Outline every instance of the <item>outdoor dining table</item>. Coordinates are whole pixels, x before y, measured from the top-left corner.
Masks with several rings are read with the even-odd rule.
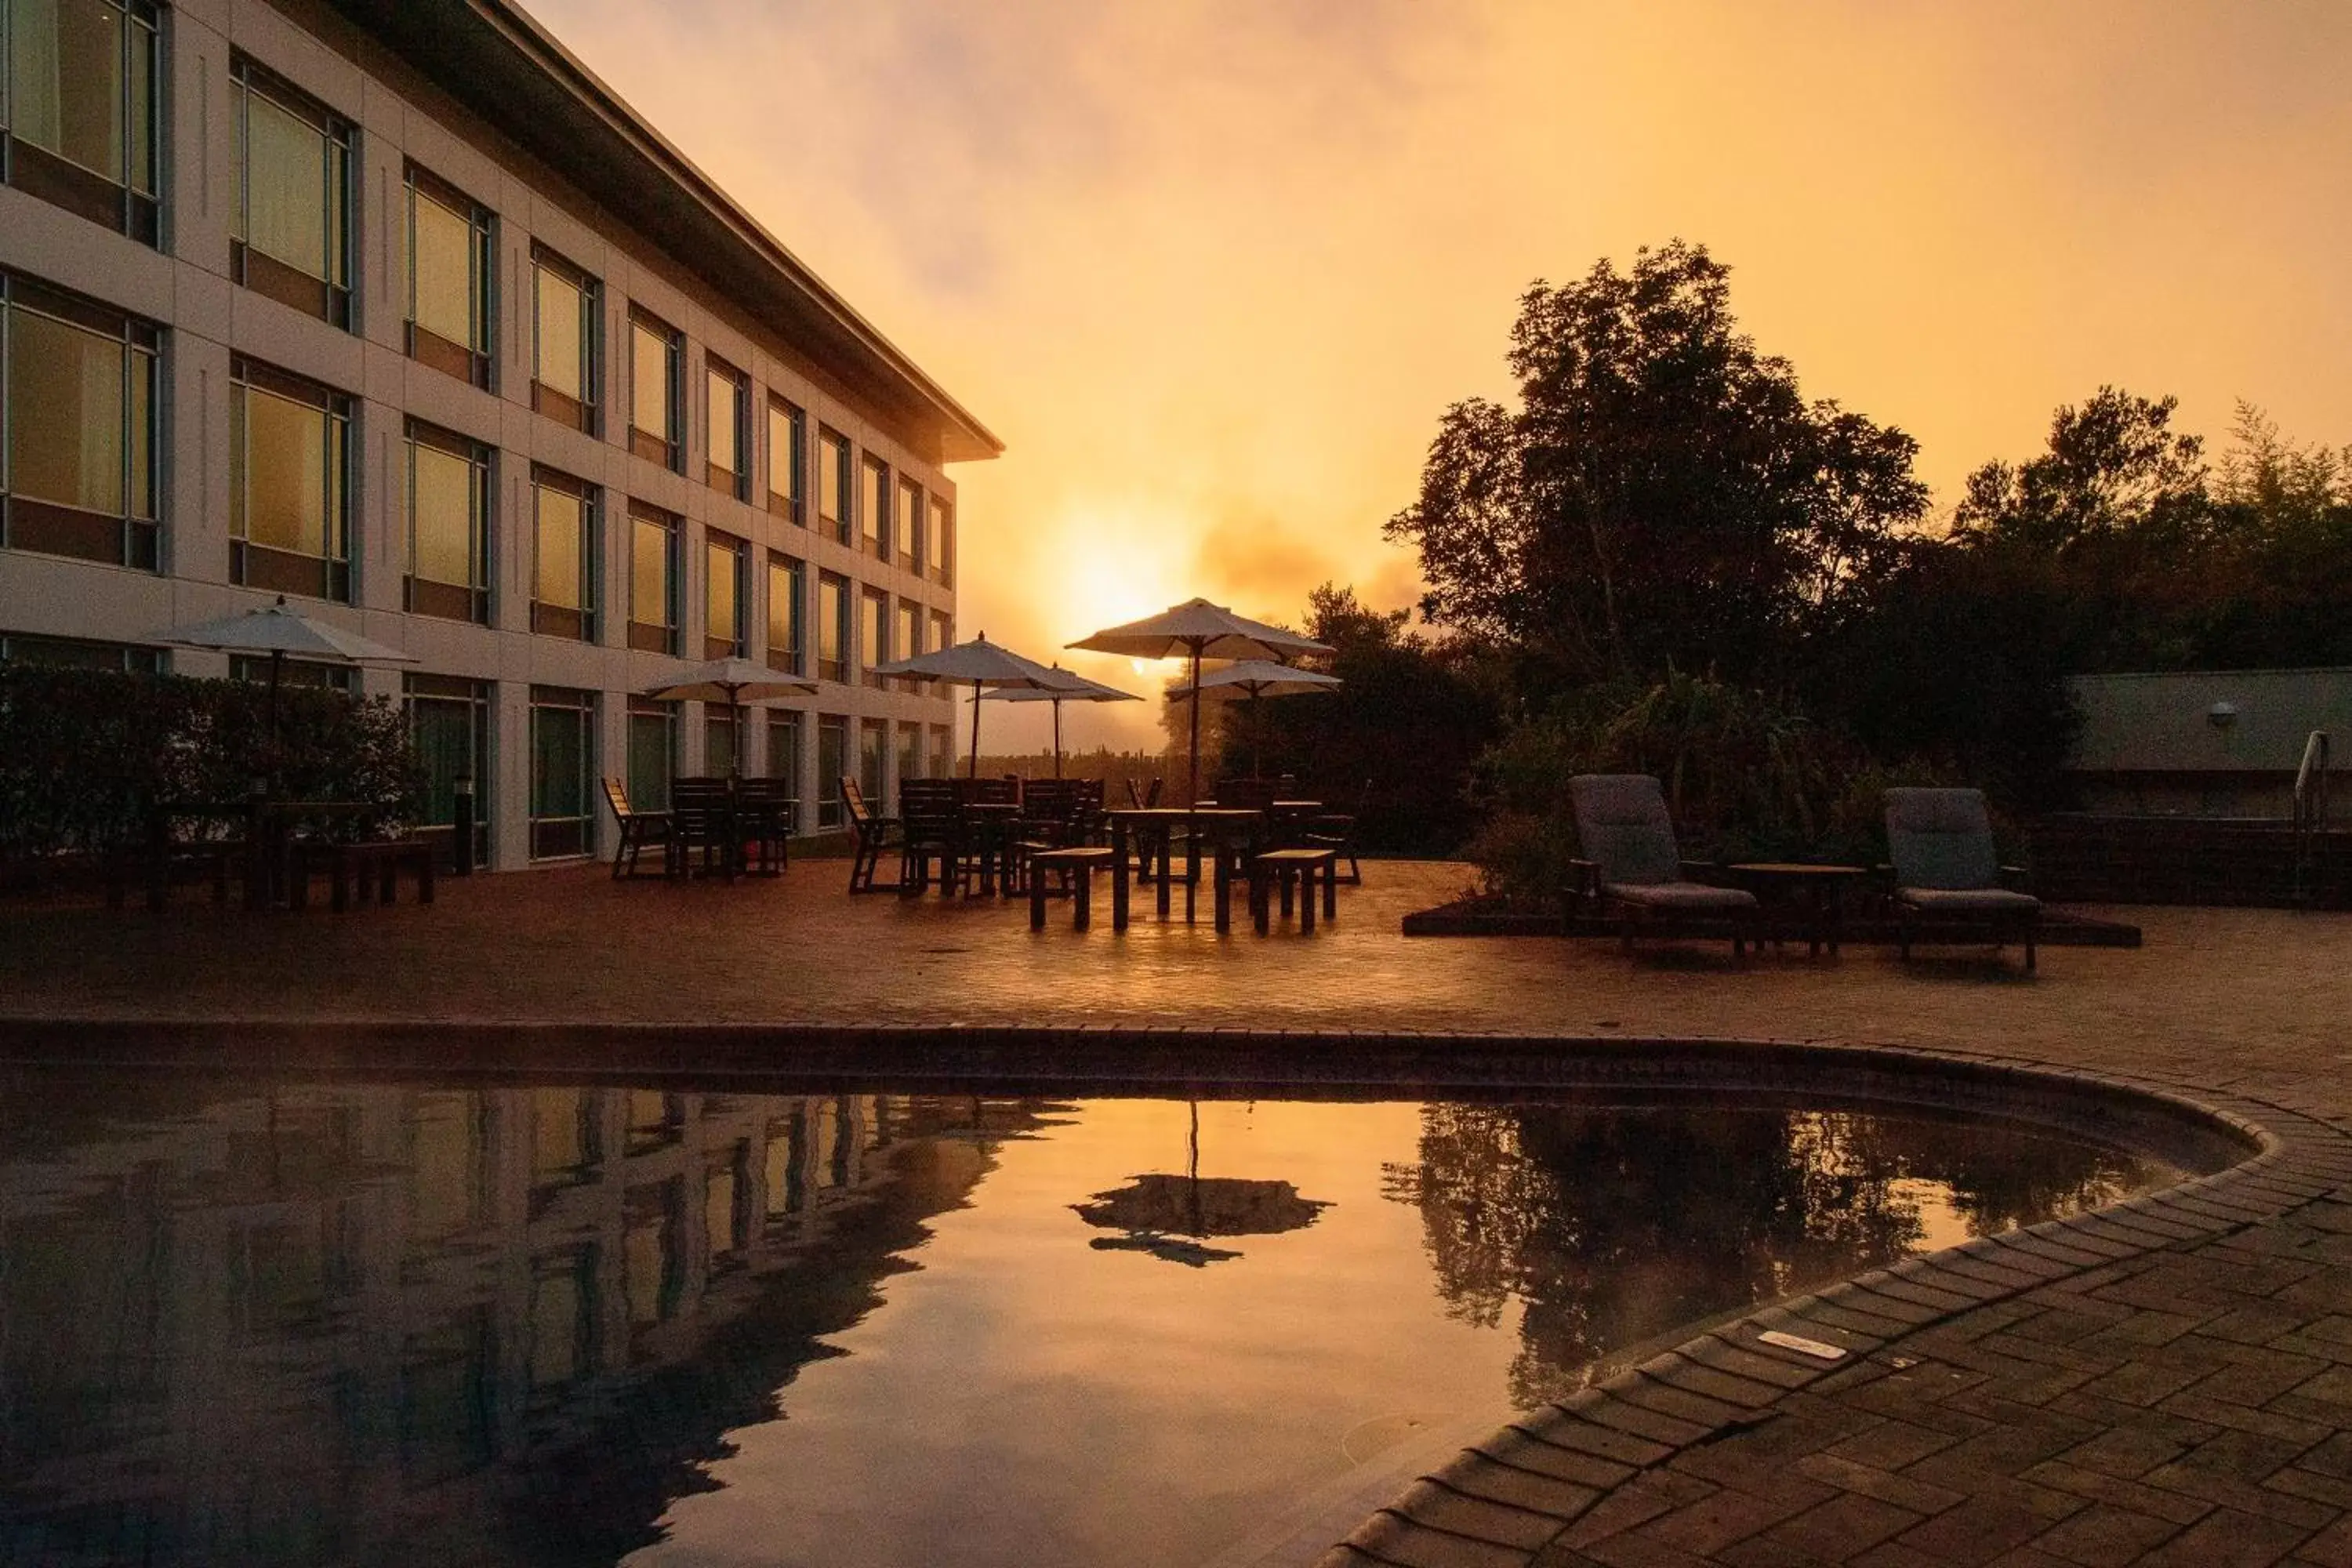
[[[981,858],[981,891],[984,897],[1000,892],[1008,898],[1013,893],[1011,862],[1013,837],[1020,823],[1022,807],[1014,801],[961,801],[957,808],[971,829]]]
[[[673,810],[690,800],[692,808],[708,812],[711,818],[711,834],[719,852],[721,879],[731,883],[737,876],[751,874],[745,853],[746,841],[757,835],[762,846],[760,875],[780,875],[782,868],[770,863],[764,854],[770,829],[793,821],[798,806],[797,798],[770,795],[743,788],[746,782],[733,777],[682,776],[673,782]]]
[[[152,834],[160,841],[165,837],[165,826],[173,817],[243,826],[243,891],[247,909],[270,907],[286,895],[290,883],[289,863],[294,842],[292,828],[302,818],[357,817],[382,809],[370,803],[344,801],[280,801],[258,795],[234,802],[178,802],[161,808],[153,815]]]
[[[1138,836],[1160,841],[1157,890],[1158,917],[1163,921],[1171,918],[1171,900],[1167,838],[1179,826],[1188,830],[1185,888],[1185,921],[1194,921],[1201,843],[1206,837],[1215,846],[1215,925],[1220,931],[1229,929],[1229,897],[1233,847],[1248,843],[1265,829],[1265,814],[1246,808],[1196,807],[1147,807],[1107,811],[1111,832],[1113,882],[1113,930],[1124,931],[1129,921],[1131,848]]]

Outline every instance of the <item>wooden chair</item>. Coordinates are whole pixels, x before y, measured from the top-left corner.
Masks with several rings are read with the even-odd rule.
[[[760,874],[779,875],[789,867],[789,844],[797,802],[791,793],[790,780],[765,777],[739,779],[736,783],[737,831],[746,849],[751,852]]]
[[[909,779],[901,782],[899,795],[901,870],[898,886],[903,896],[917,897],[930,886],[932,866],[936,863],[941,893],[952,896],[963,877],[966,836],[953,781]]]
[[[1321,910],[1325,918],[1336,918],[1336,852],[1327,848],[1297,847],[1276,849],[1254,856],[1250,862],[1249,894],[1254,924],[1259,935],[1270,932],[1271,904],[1277,887],[1284,919],[1291,918],[1297,890],[1300,931],[1310,934],[1316,928],[1317,878],[1322,878]]]
[[[1094,872],[1110,868],[1113,852],[1108,847],[1076,846],[1037,848],[1030,857],[1029,874],[1030,922],[1033,931],[1044,929],[1049,881],[1058,875],[1067,888],[1073,900],[1075,930],[1082,931],[1090,928],[1091,891]]]
[[[1714,887],[1687,879],[1690,864],[1682,860],[1661,784],[1652,775],[1587,775],[1570,778],[1571,801],[1582,858],[1571,863],[1580,883],[1570,893],[1596,902],[1618,918],[1622,945],[1631,952],[1638,931],[1675,936],[1719,929],[1727,921],[1735,958],[1742,958],[1759,930],[1760,908],[1754,895],[1743,889]]]
[[[608,776],[601,780],[605,798],[619,827],[612,876],[619,880],[625,874],[635,877],[641,850],[650,845],[659,845],[663,850],[665,874],[669,873],[676,852],[672,818],[667,812],[645,812],[633,809],[622,780]]]
[[[1370,805],[1373,783],[1367,778],[1361,787],[1353,811],[1321,814],[1307,820],[1301,840],[1305,847],[1333,849],[1338,858],[1346,862],[1349,869],[1342,879],[1351,886],[1361,885],[1360,867],[1357,858],[1356,835],[1359,821]]]
[[[714,777],[679,777],[671,782],[671,815],[676,854],[671,868],[674,874],[684,874],[693,855],[699,850],[704,873],[715,869],[731,880],[740,861],[740,845],[730,842],[735,830],[735,811],[726,780]]]
[[[853,834],[853,859],[848,889],[852,894],[897,889],[897,884],[880,885],[876,881],[880,858],[887,850],[897,847],[893,837],[901,826],[896,818],[878,816],[871,809],[856,779],[845,775],[839,782],[845,817]]]

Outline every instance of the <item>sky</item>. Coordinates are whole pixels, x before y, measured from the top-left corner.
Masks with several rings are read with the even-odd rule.
[[[1440,413],[1465,395],[1511,396],[1503,354],[1521,292],[1680,236],[1731,265],[1733,307],[1763,349],[1791,359],[1805,390],[1911,432],[1941,508],[1979,463],[2034,451],[2054,408],[2109,384],[2181,398],[2180,424],[2220,443],[2244,397],[2300,440],[2352,441],[2351,4],[2317,0],[1927,4],[1927,0],[1603,4],[1515,0],[667,0],[656,15],[639,0],[529,0],[564,43],[1007,443],[1003,458],[953,468],[961,494],[959,627],[1145,692],[1160,670],[1060,648],[1087,632],[1202,594],[1247,614],[1299,622],[1307,591],[1328,578],[1387,608],[1416,597],[1416,565],[1380,528],[1411,500]],[[1069,709],[1072,744],[1157,745],[1156,703]],[[1041,742],[1043,709],[992,704],[983,747]]]

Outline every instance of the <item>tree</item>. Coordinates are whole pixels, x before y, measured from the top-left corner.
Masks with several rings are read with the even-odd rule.
[[[2054,413],[2045,453],[2014,468],[1998,460],[1983,465],[1969,480],[1954,518],[1954,532],[1962,537],[2057,555],[2123,538],[2176,547],[2193,542],[2209,514],[2201,437],[2176,433],[2169,426],[2178,398],[2147,399],[2105,385],[2081,406],[2063,405]]]
[[[1523,297],[1507,362],[1521,388],[1517,411],[1474,398],[1448,409],[1427,457],[1420,498],[1387,524],[1388,537],[1419,547],[1431,620],[1484,640],[1538,652],[1573,680],[1656,674],[1673,664],[1751,680],[1778,678],[1811,619],[1925,512],[1928,492],[1912,472],[1915,441],[1827,401],[1806,402],[1788,361],[1760,353],[1730,312],[1727,268],[1701,247],[1678,241],[1639,253],[1629,274],[1602,258],[1582,280],[1556,288],[1539,281]]]

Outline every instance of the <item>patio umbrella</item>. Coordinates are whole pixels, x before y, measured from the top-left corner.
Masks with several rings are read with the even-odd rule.
[[[1202,598],[1195,598],[1155,616],[1097,632],[1069,647],[1144,658],[1190,656],[1192,687],[1199,687],[1202,658],[1272,659],[1333,651],[1328,646],[1282,628],[1244,617]],[[1192,714],[1190,803],[1199,799],[1199,702],[1193,702]]]
[[[1044,666],[991,642],[981,633],[974,640],[874,667],[872,673],[884,676],[910,675],[971,683],[974,690],[971,753],[970,776],[976,778],[979,741],[979,699],[982,689],[1072,689],[1072,684],[1081,679],[1071,672]]]
[[[1075,684],[1067,689],[1039,688],[1000,688],[982,692],[982,696],[1007,701],[1047,701],[1053,705],[1055,778],[1062,775],[1063,751],[1061,727],[1061,704],[1066,700],[1087,701],[1142,700],[1139,697],[1060,669],[1058,663],[1051,668],[1056,672],[1067,675]]]
[[[1310,1226],[1329,1203],[1302,1197],[1293,1183],[1278,1180],[1199,1176],[1199,1107],[1192,1101],[1186,1174],[1150,1173],[1135,1176],[1128,1186],[1093,1194],[1091,1202],[1070,1205],[1086,1224],[1128,1232],[1124,1237],[1099,1237],[1089,1245],[1099,1249],[1139,1250],[1195,1268],[1240,1256],[1238,1252],[1199,1245],[1207,1238],[1276,1234]]]
[[[744,658],[732,657],[698,666],[675,680],[647,690],[646,695],[660,699],[727,703],[740,736],[740,708],[746,703],[767,701],[785,696],[813,694],[818,689],[816,682],[774,670]],[[730,776],[740,777],[740,742],[739,739],[730,765]]]
[[[1173,688],[1168,693],[1171,697],[1192,696],[1197,708],[1199,691],[1207,688],[1228,688],[1244,692],[1250,700],[1254,776],[1262,771],[1262,735],[1256,705],[1262,697],[1328,692],[1342,684],[1339,677],[1252,658],[1200,676],[1193,685]]]
[[[383,645],[289,606],[282,594],[272,605],[170,629],[144,640],[168,645],[268,657],[268,726],[273,744],[277,734],[278,700],[284,664],[288,658],[351,665],[416,663],[418,657]]]

